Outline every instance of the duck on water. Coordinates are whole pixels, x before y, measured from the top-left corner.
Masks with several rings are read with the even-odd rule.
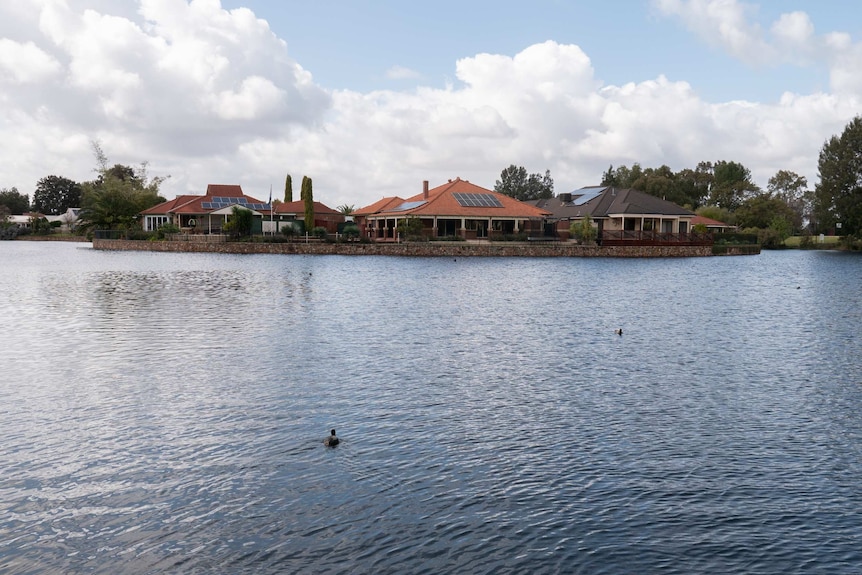
[[[339,438],[336,435],[335,429],[331,429],[330,435],[324,439],[324,445],[329,447],[333,447],[337,446],[340,442]]]

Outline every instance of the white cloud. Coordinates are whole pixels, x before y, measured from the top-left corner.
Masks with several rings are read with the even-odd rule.
[[[811,18],[805,12],[797,11],[782,14],[770,27],[768,35],[754,19],[757,14],[756,6],[736,0],[653,0],[654,5],[662,14],[679,18],[687,27],[712,44],[722,47],[730,54],[741,61],[754,65],[774,65],[786,63],[797,65],[825,64],[829,68],[830,86],[833,91],[856,97],[862,96],[862,77],[857,73],[862,66],[862,44],[854,43],[847,33],[830,33],[818,36]]]
[[[661,0],[662,8],[683,18],[705,17],[704,32],[741,56],[754,49],[774,58],[774,46],[831,66],[833,94],[787,94],[777,103],[731,102],[707,104],[689,83],[661,77],[635,83],[603,86],[582,48],[550,41],[530,46],[515,55],[479,54],[454,62],[456,82],[443,88],[423,87],[406,91],[325,91],[288,53],[286,43],[248,9],[225,11],[217,0],[142,0],[136,4],[94,0],[35,0],[23,8],[0,7],[0,127],[7,137],[0,141],[0,187],[13,187],[30,194],[38,179],[54,173],[82,181],[93,177],[89,139],[99,138],[111,162],[134,164],[149,159],[151,175],[171,175],[162,191],[169,197],[181,193],[201,193],[208,183],[241,183],[249,193],[265,199],[272,183],[278,191],[286,173],[312,176],[316,198],[332,206],[343,204],[366,205],[385,195],[410,195],[420,192],[422,179],[437,184],[458,176],[492,188],[502,169],[513,163],[538,173],[550,168],[559,192],[596,182],[610,164],[668,165],[675,170],[694,166],[701,160],[735,160],[749,167],[762,185],[779,169],[795,170],[815,183],[817,154],[825,139],[841,130],[859,110],[860,81],[855,77],[862,55],[850,36],[816,35],[809,19],[799,12],[783,16],[766,32],[748,21],[749,12],[736,2]]]
[[[7,76],[15,83],[27,83],[38,82],[47,80],[59,72],[61,66],[51,55],[43,51],[32,42],[21,43],[5,38],[0,38],[0,77]]]
[[[654,0],[654,4],[663,14],[678,17],[690,28],[712,44],[723,47],[733,56],[753,64],[761,64],[774,60],[778,55],[774,47],[765,40],[762,29],[756,22],[752,22],[750,17],[754,11],[754,7],[735,0]]]
[[[413,79],[417,79],[422,76],[416,71],[406,67],[395,65],[388,69],[386,73],[387,78],[396,80]]]

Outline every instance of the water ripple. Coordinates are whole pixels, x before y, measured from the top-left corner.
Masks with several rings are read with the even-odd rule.
[[[3,337],[4,379],[0,386],[0,503],[0,570],[4,573],[576,573],[856,573],[861,563],[862,371],[857,363],[861,260],[825,253],[766,253],[756,258],[630,261],[600,260],[327,258],[188,254],[110,254],[72,247],[6,242],[1,257],[0,313],[21,330]],[[344,439],[337,449],[323,449],[321,437],[333,426]]]

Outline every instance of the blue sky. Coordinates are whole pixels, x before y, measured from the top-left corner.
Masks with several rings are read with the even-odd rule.
[[[484,52],[514,55],[527,46],[549,40],[580,46],[590,58],[598,78],[608,85],[649,80],[660,75],[689,82],[702,97],[713,102],[737,99],[774,102],[787,90],[805,93],[828,89],[828,71],[816,66],[751,65],[734,58],[721,49],[696,37],[675,19],[661,14],[650,1],[632,0],[536,0],[527,4],[510,0],[413,2],[335,0],[323,2],[255,0],[222,1],[225,8],[247,7],[268,21],[274,32],[287,41],[289,53],[314,74],[316,81],[329,88],[368,91],[379,89],[403,89],[420,85],[442,86],[453,80],[456,60]],[[784,12],[799,10],[809,13],[819,29],[850,32],[858,38],[862,21],[862,8],[856,4],[815,1],[769,0],[750,5],[751,20],[766,28]],[[396,66],[415,71],[417,78],[388,79],[387,71]]]
[[[91,142],[98,140],[110,161],[134,165],[147,160],[151,175],[170,176],[162,188],[165,196],[203,192],[209,183],[239,183],[251,195],[265,199],[271,186],[280,189],[285,175],[313,177],[316,198],[329,205],[366,205],[384,196],[417,194],[424,179],[436,185],[458,176],[490,188],[508,164],[522,165],[532,172],[552,171],[557,193],[596,183],[609,165],[693,167],[700,161],[734,160],[748,167],[761,187],[780,169],[793,170],[817,184],[817,157],[824,141],[841,130],[862,108],[862,8],[855,3],[802,0],[731,0],[439,1],[433,3],[345,0],[35,0],[0,5],[0,124],[6,137],[0,141],[0,186],[31,194],[41,176],[60,175],[81,181],[93,177]]]

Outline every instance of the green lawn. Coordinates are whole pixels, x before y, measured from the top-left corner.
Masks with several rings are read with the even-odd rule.
[[[822,244],[820,240],[820,236],[812,236],[812,241],[815,246],[837,246],[840,242],[840,236],[824,236]],[[799,247],[803,236],[792,236],[785,240],[785,246],[794,248]]]

